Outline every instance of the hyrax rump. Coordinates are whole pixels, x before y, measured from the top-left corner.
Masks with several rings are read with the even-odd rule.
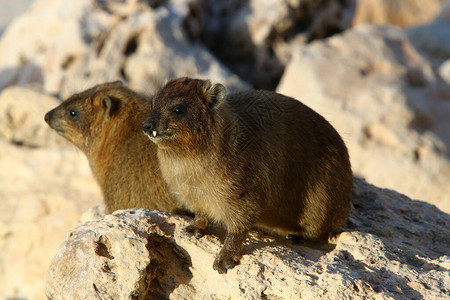
[[[324,118],[297,100],[273,92],[252,90],[227,95],[224,87],[220,84],[211,85],[209,81],[183,78],[170,81],[152,99],[152,109],[142,126],[144,131],[157,145],[161,171],[171,190],[181,204],[196,213],[194,224],[185,229],[200,238],[210,221],[218,222],[226,226],[227,234],[223,247],[214,262],[214,268],[221,274],[239,263],[242,245],[248,231],[253,225],[281,233],[298,236],[307,241],[321,239],[339,228],[346,221],[349,212],[353,181],[347,149],[339,134]]]
[[[148,100],[127,88],[119,82],[101,84],[82,92],[75,94],[45,115],[45,121],[59,134],[71,142],[84,152],[87,157],[93,173],[103,193],[107,212],[111,213],[116,210],[130,208],[140,208],[157,209],[172,212],[176,211],[177,203],[170,195],[167,185],[162,177],[157,160],[156,146],[142,133],[141,124],[148,114],[150,108]]]

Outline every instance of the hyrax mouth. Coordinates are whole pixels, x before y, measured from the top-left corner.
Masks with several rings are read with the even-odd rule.
[[[142,124],[142,129],[145,135],[150,139],[154,141],[157,141],[163,138],[169,137],[171,134],[170,130],[167,126],[163,126],[161,127],[157,125],[155,121],[150,119],[146,119]]]
[[[152,138],[150,139],[158,137],[158,131],[154,130],[150,132],[143,130],[144,134],[150,138]]]
[[[144,134],[151,140],[155,142],[159,141],[166,138],[171,137],[169,136],[172,135],[165,131],[156,131],[158,130],[147,131],[143,130]]]
[[[49,122],[48,123],[49,127],[54,130],[59,134],[64,134],[66,130],[65,131],[64,124],[60,124],[62,123],[58,121],[51,121]]]

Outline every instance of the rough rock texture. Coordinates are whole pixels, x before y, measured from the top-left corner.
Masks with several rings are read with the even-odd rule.
[[[450,164],[447,150],[450,146],[450,87],[439,79],[429,62],[412,46],[404,32],[394,28],[381,28],[365,25],[347,31],[343,34],[295,48],[294,56],[288,65],[277,89],[278,92],[295,97],[320,113],[336,127],[349,147],[353,170],[371,182],[383,187],[391,188],[409,195],[413,198],[425,200],[436,205],[445,211],[450,212],[450,186],[447,181],[450,176]]]
[[[265,0],[232,1],[224,0],[216,1],[200,0],[190,1],[190,11],[184,20],[184,25],[191,39],[201,41],[236,73],[249,82],[256,88],[275,89],[286,63],[289,58],[289,53],[285,51],[286,42],[295,37],[305,42],[315,39],[326,37],[349,28],[353,17],[354,1],[350,0],[339,1],[335,0],[293,0],[287,1]]]
[[[46,292],[49,297],[56,299],[226,299],[359,299],[447,299],[450,295],[450,267],[448,227],[450,223],[449,215],[424,202],[414,201],[393,191],[379,189],[358,179],[355,183],[354,208],[346,229],[330,245],[295,246],[286,241],[253,232],[246,244],[241,264],[222,276],[212,269],[213,260],[223,240],[223,235],[219,230],[198,240],[184,234],[183,229],[188,223],[186,218],[143,209],[119,211],[105,217],[91,216],[91,220],[72,229],[51,264],[48,275]]]
[[[449,0],[428,0],[425,2],[421,0],[361,0],[356,2],[356,9],[353,21],[354,26],[364,23],[370,23],[380,25],[393,25],[403,27],[407,27],[424,23],[431,21],[439,11],[443,3]]]
[[[323,114],[338,128],[350,147],[354,170],[369,180],[435,204],[449,212],[448,187],[449,107],[450,60],[448,46],[449,1],[435,21],[404,30],[364,27],[348,30],[356,4],[369,6],[371,1],[335,0],[243,1],[169,0],[163,1],[37,0],[27,13],[13,22],[0,39],[0,90],[12,85],[32,84],[48,96],[25,89],[9,88],[0,95],[0,264],[0,299],[45,299],[44,280],[47,268],[66,232],[83,211],[102,200],[100,192],[92,176],[84,155],[50,130],[43,121],[43,113],[59,101],[47,95],[66,97],[74,91],[79,91],[105,81],[120,79],[129,81],[130,87],[150,93],[167,77],[185,75],[207,77],[235,89],[248,86],[224,67],[223,63],[259,87],[274,88],[286,63],[288,67],[278,90],[294,95]],[[301,291],[302,296],[323,294],[330,299],[343,286],[327,287],[328,293],[319,291],[330,277],[361,294],[381,291],[379,298],[400,298],[399,289],[412,299],[428,286],[434,287],[446,280],[442,293],[448,293],[448,276],[434,277],[434,266],[448,266],[448,259],[434,256],[424,247],[418,259],[409,254],[419,248],[417,240],[423,239],[422,231],[432,210],[427,204],[405,201],[402,209],[391,208],[388,201],[374,202],[367,207],[390,216],[378,228],[389,226],[399,219],[406,218],[405,242],[412,245],[404,260],[401,253],[393,254],[398,243],[369,230],[370,226],[352,217],[359,229],[342,235],[334,251],[350,249],[357,262],[349,260],[342,269],[340,255],[302,247],[292,247],[280,241],[248,247],[246,251],[257,256],[244,256],[243,265],[232,272],[246,279],[240,283],[230,277],[220,277],[211,270],[212,258],[219,248],[216,237],[207,237],[199,241],[177,238],[184,219],[164,215],[176,224],[170,243],[156,241],[169,247],[181,240],[191,259],[191,278],[183,271],[173,276],[179,280],[160,288],[156,279],[136,285],[156,291],[159,296],[173,289],[172,298],[183,298],[182,294],[210,295],[206,289],[219,289],[223,281],[233,296],[248,290],[251,295],[275,295],[283,288],[290,297],[292,282],[303,288],[309,281],[314,283]],[[293,266],[321,266],[324,273],[310,277],[305,272],[271,282],[271,271],[288,270]],[[407,21],[417,25],[431,19],[437,11],[435,0],[427,0],[418,12],[409,15]],[[376,260],[384,255],[397,266],[391,271],[373,272],[366,256]],[[177,260],[187,254],[181,250],[181,255],[143,255],[140,259]],[[442,235],[433,226],[441,216],[437,211],[428,229],[432,237]],[[95,215],[79,219],[78,223],[100,219],[98,210]],[[373,244],[389,244],[395,249],[379,250]],[[401,4],[413,8],[417,1],[404,0]],[[410,272],[406,277],[392,275],[398,270]],[[289,259],[292,253],[301,253],[304,257]],[[401,15],[413,11],[402,5]],[[150,266],[149,271],[161,272],[158,266]],[[190,280],[192,289],[185,284],[174,284]],[[373,221],[374,215],[365,213],[369,222]],[[130,269],[130,275],[139,276],[138,272]],[[386,23],[396,25],[395,17]],[[189,254],[195,248],[200,254]],[[146,238],[141,236],[136,239],[145,242]],[[397,195],[383,190],[382,194]],[[261,259],[268,264],[257,263]]]
[[[448,38],[450,35],[450,1],[446,10],[448,10],[448,15],[442,14],[439,16],[432,22],[407,29],[406,32],[411,42],[432,64],[437,69],[446,60],[450,58],[450,39]]]
[[[11,87],[2,91],[0,95],[0,139],[4,139],[16,144],[31,147],[35,147],[44,146],[52,144],[63,144],[68,145],[51,130],[43,121],[43,117],[46,112],[60,104],[60,101],[53,97],[47,96],[28,88],[18,87]]]
[[[92,177],[88,164],[84,156],[78,151],[72,148],[56,148],[52,149],[38,148],[26,148],[13,145],[0,139],[0,213],[0,299],[20,298],[33,299],[43,299],[45,273],[51,260],[63,239],[64,235],[74,222],[88,207],[100,203],[102,198],[96,183]]]
[[[16,17],[25,11],[26,9],[34,0],[18,0],[14,1],[4,0],[0,0],[0,7],[2,8],[0,11],[0,36],[7,25]]]
[[[117,1],[84,0],[69,2],[62,0],[37,0],[27,12],[13,22],[5,32],[0,42],[0,89],[6,86],[15,84],[34,83],[42,85],[45,92],[53,94],[60,94],[64,98],[76,91],[82,90],[96,83],[121,79],[129,82],[130,86],[142,91],[152,92],[169,77],[187,76],[213,77],[225,83],[231,88],[243,88],[247,86],[232,74],[208,52],[204,46],[189,42],[182,28],[182,17],[188,13],[187,1],[178,0],[166,1]]]
[[[43,95],[29,89],[15,87],[4,90],[0,97],[0,267],[0,299],[44,299],[44,280],[47,268],[66,232],[86,209],[101,202],[100,190],[92,177],[90,169],[84,155],[55,134],[43,121],[43,113],[58,103],[55,98]]]
[[[441,64],[439,68],[439,73],[442,78],[450,85],[450,59],[448,59],[448,60]]]

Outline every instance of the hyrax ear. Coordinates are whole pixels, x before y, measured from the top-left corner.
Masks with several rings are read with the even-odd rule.
[[[208,89],[207,94],[207,104],[209,108],[212,108],[220,104],[222,100],[226,97],[226,88],[221,84],[214,84]]]
[[[104,118],[109,118],[113,116],[118,110],[120,102],[118,99],[108,96],[104,96],[101,101],[103,109],[104,109],[104,115],[103,113]]]

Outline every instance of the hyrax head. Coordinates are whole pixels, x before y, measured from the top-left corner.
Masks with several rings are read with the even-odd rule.
[[[92,141],[100,135],[104,122],[109,120],[118,112],[120,105],[120,94],[123,89],[121,81],[101,84],[92,88],[73,95],[45,115],[45,120],[52,129],[75,145],[83,151],[87,150]]]
[[[224,86],[220,84],[212,85],[210,81],[206,80],[193,79],[185,77],[169,81],[155,96],[152,100],[151,110],[148,116],[142,125],[144,133],[154,142],[160,147],[169,148],[175,146],[186,148],[197,147],[201,146],[209,137],[211,125],[215,118],[214,110],[218,107],[227,94]]]

